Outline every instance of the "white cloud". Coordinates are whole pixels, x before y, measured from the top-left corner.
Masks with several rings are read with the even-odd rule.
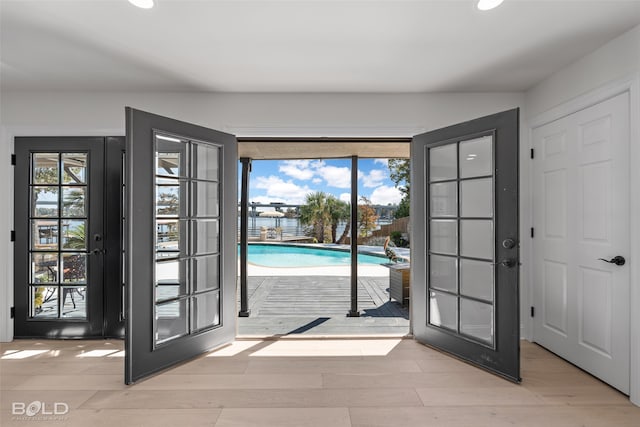
[[[310,160],[288,160],[280,162],[279,167],[280,172],[298,180],[306,180],[310,179],[314,176],[314,172],[312,168],[313,164]]]
[[[314,178],[312,181],[312,183],[317,184],[321,183],[322,181],[322,179],[320,178]]]
[[[369,198],[373,204],[378,205],[397,204],[402,200],[402,195],[398,189],[394,187],[388,186],[380,186],[371,193]]]
[[[368,174],[358,170],[358,175],[364,186],[364,187],[371,188],[377,187],[381,185],[383,181],[387,178],[386,171],[381,169],[371,169]]]
[[[300,186],[290,181],[285,181],[278,177],[272,175],[268,177],[260,176],[255,178],[253,188],[266,190],[266,197],[261,195],[250,198],[251,200],[260,203],[281,202],[289,204],[303,204],[305,200],[306,195],[313,191],[307,186]]]
[[[384,165],[386,167],[388,167],[388,159],[374,159],[374,164],[376,163]]]
[[[349,167],[342,167],[328,166],[323,163],[317,166],[316,173],[324,179],[327,183],[330,186],[338,188],[350,188],[351,184],[351,175]]]
[[[351,202],[351,194],[349,193],[341,193],[339,196],[339,200],[349,203]]]

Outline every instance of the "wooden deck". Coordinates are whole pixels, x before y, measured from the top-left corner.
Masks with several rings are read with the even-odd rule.
[[[362,277],[358,279],[358,307],[361,317],[355,318],[345,317],[350,309],[350,278],[338,276],[258,276],[249,278],[248,286],[250,318],[239,318],[238,335],[262,336],[298,334],[319,335],[406,335],[409,330],[409,308],[401,305],[398,301],[389,301],[389,279],[385,277]]]

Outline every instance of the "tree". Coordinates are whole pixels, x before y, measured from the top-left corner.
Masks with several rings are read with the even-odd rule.
[[[337,237],[337,229],[340,222],[350,219],[350,206],[348,203],[341,201],[334,196],[320,191],[307,194],[305,204],[300,207],[300,219],[301,223],[312,227],[312,234],[318,242],[324,242],[329,241],[333,243],[344,241],[349,231],[349,225],[347,222],[347,229],[338,240]]]
[[[331,224],[331,219],[327,203],[327,194],[321,191],[307,194],[305,200],[305,204],[300,207],[300,220],[303,225],[307,225],[312,227],[312,234],[318,242],[325,242],[325,232],[327,225]]]
[[[395,218],[400,218],[409,216],[410,196],[410,163],[409,159],[396,159],[388,159],[388,165],[390,172],[390,178],[394,183],[396,188],[400,190],[402,197],[399,207],[395,214]]]
[[[375,210],[371,205],[371,201],[363,195],[360,199],[360,203],[358,206],[358,215],[359,237],[365,237],[369,235],[370,231],[374,230],[377,226],[378,217]]]
[[[338,243],[345,240],[350,228],[350,204],[340,200],[333,196],[329,196],[327,200],[329,215],[331,219],[331,239],[333,243]],[[337,239],[337,230],[339,223],[347,220],[347,224],[344,231],[339,239]]]

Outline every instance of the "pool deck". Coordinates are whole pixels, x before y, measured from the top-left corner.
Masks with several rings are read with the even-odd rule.
[[[381,259],[381,264],[358,264],[358,310],[361,317],[347,317],[350,307],[350,265],[323,267],[265,267],[248,263],[248,289],[250,317],[238,317],[238,335],[246,337],[295,336],[305,337],[330,336],[406,336],[409,332],[409,308],[389,299],[389,269],[384,266],[386,259]],[[349,245],[326,244],[284,243],[290,246],[312,247],[348,251]],[[382,246],[358,246],[358,253],[385,255]],[[409,249],[394,248],[397,254],[404,259],[409,259]],[[283,245],[279,241],[263,244]]]
[[[306,269],[306,275],[300,275],[290,271],[285,275],[273,275],[279,271],[266,275],[253,275],[249,277],[248,286],[250,317],[238,317],[238,335],[254,337],[277,336],[346,336],[374,335],[381,336],[406,336],[409,332],[409,309],[398,302],[389,300],[389,288],[388,269],[380,266],[373,266],[368,269],[376,275],[370,276],[359,276],[358,281],[358,309],[361,317],[347,317],[350,307],[350,276],[339,274],[342,267],[323,268],[325,275],[316,275]],[[299,270],[301,269],[269,269],[273,270]]]

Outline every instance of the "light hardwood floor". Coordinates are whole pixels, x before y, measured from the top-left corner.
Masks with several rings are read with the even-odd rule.
[[[285,339],[276,341],[242,340],[132,386],[123,385],[123,343],[119,341],[18,341],[0,345],[1,426],[58,425],[98,427],[103,426],[278,426],[314,426],[331,427],[354,426],[564,426],[640,426],[640,408],[630,404],[627,397],[536,345],[522,342],[522,385],[513,384],[408,339],[366,339],[341,340]],[[54,401],[69,405],[69,413],[58,416],[38,414],[31,418],[12,415],[12,403],[28,403],[45,402],[45,412],[52,412]]]

